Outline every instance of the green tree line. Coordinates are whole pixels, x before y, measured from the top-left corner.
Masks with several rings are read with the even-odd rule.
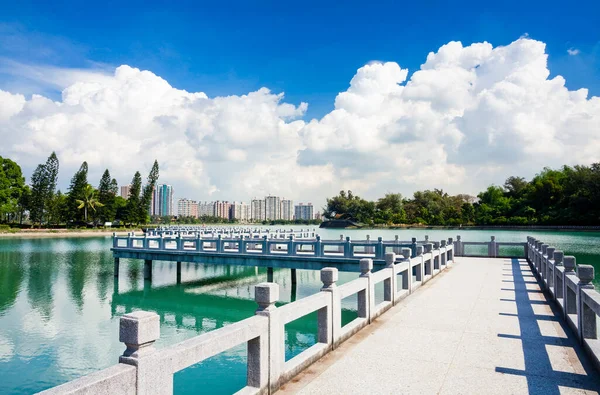
[[[559,169],[545,168],[530,181],[520,177],[510,176],[502,186],[494,185],[479,193],[476,197],[464,194],[450,195],[439,189],[420,191],[415,192],[412,198],[404,198],[399,193],[389,193],[376,201],[365,200],[349,191],[341,191],[336,197],[328,198],[324,210],[324,216],[329,219],[348,219],[368,225],[393,225],[408,224],[441,225],[570,225],[582,226],[600,225],[600,164],[596,163],[589,166],[564,166]]]
[[[58,225],[75,226],[86,226],[118,221],[125,224],[133,225],[146,224],[150,220],[149,212],[153,191],[159,177],[159,163],[155,160],[144,186],[140,172],[136,172],[132,180],[129,199],[125,199],[118,195],[118,184],[106,168],[96,188],[88,182],[88,164],[84,161],[71,179],[68,191],[64,193],[57,189],[59,169],[59,161],[54,151],[44,163],[38,165],[33,173],[29,184],[27,184],[19,165],[10,159],[0,157],[0,223],[23,223],[26,218],[32,226],[54,226]]]

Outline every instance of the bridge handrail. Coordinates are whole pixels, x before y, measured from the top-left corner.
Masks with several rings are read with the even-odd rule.
[[[110,394],[171,394],[173,390],[173,373],[247,342],[247,384],[239,393],[272,393],[298,373],[330,351],[413,291],[411,270],[419,264],[413,264],[410,248],[404,248],[402,257],[390,252],[385,255],[386,267],[373,273],[373,259],[363,258],[360,262],[361,273],[358,278],[338,287],[338,271],[335,267],[321,269],[322,290],[318,293],[279,307],[274,306],[279,298],[279,286],[274,283],[263,283],[255,286],[255,299],[258,305],[255,316],[159,350],[154,349],[154,343],[160,336],[159,316],[155,313],[138,311],[122,316],[120,320],[120,341],[126,343],[127,348],[117,365],[48,390],[43,394],[79,394],[99,392],[102,386],[110,385]],[[318,310],[318,343],[285,362],[285,325],[289,322]],[[342,326],[341,315],[341,299],[358,293],[358,318],[347,325]],[[443,261],[449,265],[452,261],[453,244],[440,245],[439,255],[447,258]],[[384,301],[375,307],[375,285],[384,281]],[[124,384],[115,379],[115,383],[106,383],[112,372],[122,370],[128,381]],[[90,391],[89,382],[95,377],[107,378]],[[399,273],[403,279],[401,283],[397,283]],[[419,245],[418,252],[422,253],[423,247]]]
[[[598,330],[597,323],[600,316],[600,294],[593,286],[594,274],[594,267],[590,265],[577,265],[575,256],[564,256],[563,252],[533,237],[528,237],[526,245],[527,253],[527,258],[530,263],[534,273],[541,282],[543,289],[547,290],[551,297],[556,303],[565,320],[574,332],[585,350],[599,369],[600,367],[600,341],[598,337]]]

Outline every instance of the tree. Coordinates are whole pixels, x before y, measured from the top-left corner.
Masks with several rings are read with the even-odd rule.
[[[87,184],[85,188],[83,194],[83,198],[76,200],[79,205],[78,209],[84,209],[84,219],[87,223],[88,219],[88,209],[89,209],[95,212],[97,207],[103,207],[103,204],[99,202],[96,196],[96,192],[91,185]]]
[[[116,211],[116,207],[115,202],[117,193],[116,180],[111,179],[110,173],[108,169],[106,169],[101,178],[98,188],[97,200],[102,204],[97,211],[97,216],[101,223],[111,222],[115,219]]]
[[[156,184],[159,177],[159,166],[157,160],[155,160],[152,168],[148,176],[146,185],[144,186],[142,196],[139,207],[138,216],[138,223],[146,223],[149,217],[150,212],[150,208],[152,197]]]
[[[88,183],[87,179],[88,171],[88,164],[84,161],[77,172],[72,177],[67,200],[67,214],[69,219],[75,222],[79,222],[83,220],[83,214],[78,208],[80,204],[78,201],[84,199],[84,195]]]
[[[57,182],[59,163],[56,155],[53,151],[45,163],[38,165],[31,178],[31,193],[28,198],[28,201],[31,220],[33,224],[38,223],[40,227],[45,218],[46,214],[50,207],[54,195]]]
[[[131,183],[130,192],[129,197],[127,201],[127,216],[126,221],[130,224],[138,224],[140,219],[141,203],[140,197],[142,180],[141,179],[141,175],[138,170],[134,176]]]
[[[0,155],[0,222],[5,222],[14,221],[19,211],[19,200],[25,188],[25,179],[22,175],[21,167],[15,162],[7,158],[2,158]]]

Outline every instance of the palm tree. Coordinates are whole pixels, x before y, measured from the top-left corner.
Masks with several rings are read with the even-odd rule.
[[[83,195],[83,199],[76,199],[76,202],[79,204],[78,209],[84,209],[84,216],[86,223],[88,216],[88,208],[92,209],[95,213],[97,207],[103,207],[104,205],[97,200],[96,196],[96,192],[91,185],[87,184],[85,188]]]

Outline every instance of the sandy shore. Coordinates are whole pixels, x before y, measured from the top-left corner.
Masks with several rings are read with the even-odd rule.
[[[103,230],[95,231],[70,231],[58,230],[54,231],[44,230],[24,230],[14,233],[0,233],[0,238],[54,238],[77,237],[104,237],[111,236],[116,232]],[[126,235],[128,231],[117,231],[117,235]],[[135,234],[143,234],[142,230],[137,230]]]

